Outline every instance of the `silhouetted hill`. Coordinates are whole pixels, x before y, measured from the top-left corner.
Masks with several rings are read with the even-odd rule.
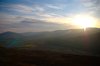
[[[21,41],[22,43],[22,38],[23,36],[18,33],[10,32],[3,32],[5,33],[1,33],[0,36],[0,45],[6,47],[14,47],[19,45],[20,43]]]
[[[83,29],[76,29],[64,30],[60,30],[49,32],[35,32],[21,33],[7,32],[0,34],[0,66],[98,66],[100,65],[99,60],[100,62],[100,29],[96,28],[87,28],[85,32]]]
[[[12,48],[14,47],[23,49],[42,50],[47,50],[61,52],[71,54],[87,55],[100,55],[100,29],[98,28],[87,28],[85,32],[83,29],[76,29],[64,30],[60,30],[49,32],[33,32],[23,33],[19,33],[7,32],[0,34],[0,45],[2,45],[8,47],[12,47]]]
[[[11,32],[8,31],[8,32],[1,33],[0,36],[0,37],[5,38],[14,38],[22,36],[21,35],[17,33]]]

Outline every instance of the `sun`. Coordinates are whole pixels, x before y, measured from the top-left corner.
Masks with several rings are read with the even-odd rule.
[[[91,16],[87,15],[78,15],[76,16],[72,19],[72,20],[75,25],[81,28],[84,28],[85,29],[89,27],[94,27],[95,25],[96,19]]]

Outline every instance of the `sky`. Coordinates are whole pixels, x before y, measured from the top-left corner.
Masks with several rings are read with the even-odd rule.
[[[71,21],[74,16],[80,14],[84,14],[88,15],[87,14],[92,16],[92,17],[96,18],[97,22],[95,23],[97,24],[96,27],[100,27],[100,0],[0,0],[0,32],[12,31],[15,32],[33,32],[48,31],[61,30],[70,29],[74,29],[78,27],[74,25],[73,24]]]

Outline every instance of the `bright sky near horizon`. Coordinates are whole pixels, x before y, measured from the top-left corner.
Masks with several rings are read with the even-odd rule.
[[[58,30],[69,29],[73,29],[83,27],[95,27],[100,28],[100,0],[0,0],[0,32],[10,31],[17,32],[31,32],[48,31]],[[79,17],[76,16],[79,15]]]

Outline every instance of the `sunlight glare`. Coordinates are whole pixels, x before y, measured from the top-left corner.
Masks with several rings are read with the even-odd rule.
[[[72,19],[74,24],[80,27],[80,28],[84,28],[84,30],[89,27],[94,27],[95,25],[96,19],[90,16],[86,15],[78,15],[76,16]]]

